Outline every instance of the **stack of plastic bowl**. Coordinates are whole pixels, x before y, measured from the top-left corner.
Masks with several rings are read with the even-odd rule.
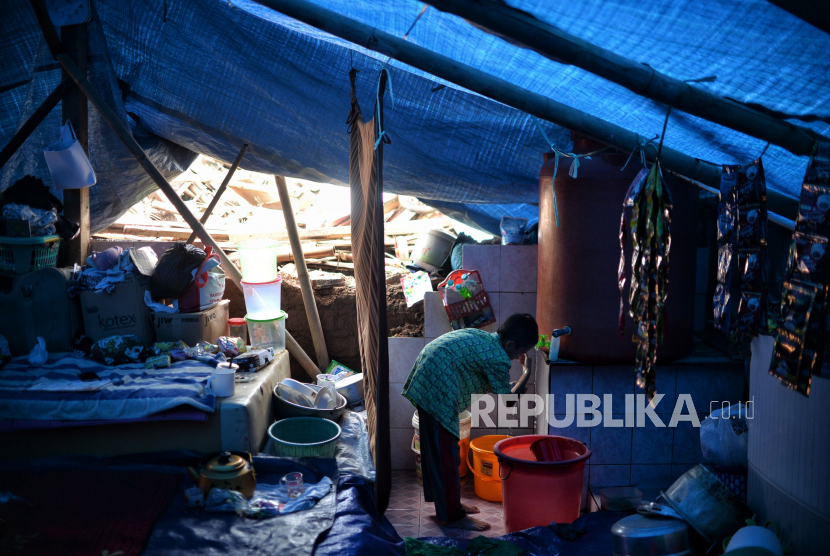
[[[243,278],[242,282],[247,314],[245,318],[248,328],[248,337],[252,348],[272,347],[276,351],[285,350],[285,328],[287,316],[280,308],[281,292],[281,279],[277,271],[277,242],[272,240],[250,240],[239,243],[238,248]]]

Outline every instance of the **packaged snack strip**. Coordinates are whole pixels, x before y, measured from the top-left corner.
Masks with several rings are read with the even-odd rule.
[[[797,381],[803,347],[803,343],[794,334],[784,331],[779,331],[777,335],[769,372],[772,375],[778,378],[786,385],[792,388],[797,385]]]
[[[217,339],[217,344],[221,352],[228,357],[235,357],[247,351],[245,344],[240,338],[222,336]]]
[[[805,177],[805,182],[816,185],[825,185],[830,184],[830,143],[822,142],[817,142],[815,151],[810,159]]]
[[[808,183],[804,183],[802,187],[800,204],[796,224],[796,231],[821,235],[826,237],[830,235],[830,185],[812,185]]]
[[[766,250],[764,249],[756,248],[740,250],[738,256],[738,269],[742,291],[763,291],[767,289]]]
[[[746,336],[755,337],[764,329],[764,325],[766,321],[766,297],[764,293],[758,292],[741,292],[741,296],[738,311],[738,317],[737,326],[738,332]]]
[[[793,277],[804,282],[809,282],[822,285],[827,282],[829,266],[825,256],[828,246],[828,239],[822,236],[800,232],[794,232],[794,246],[792,267],[793,271]]]
[[[738,213],[736,197],[736,188],[740,166],[730,166],[724,165],[722,172],[720,190],[720,202],[718,206],[718,253],[717,284],[713,300],[714,320],[715,327],[728,334],[730,326],[730,299],[729,288],[731,281],[732,260],[736,238],[736,224]]]

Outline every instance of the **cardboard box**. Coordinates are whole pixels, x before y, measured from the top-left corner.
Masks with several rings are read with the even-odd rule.
[[[117,284],[113,293],[85,291],[80,294],[81,309],[86,335],[94,341],[117,335],[135,335],[141,337],[145,345],[149,346],[156,340],[150,310],[144,302],[144,292],[149,289],[150,279],[144,275],[128,274],[123,282]]]
[[[205,311],[193,313],[151,313],[157,341],[162,342],[183,340],[190,348],[203,340],[215,344],[218,337],[228,335],[229,301],[224,300],[212,308]]]

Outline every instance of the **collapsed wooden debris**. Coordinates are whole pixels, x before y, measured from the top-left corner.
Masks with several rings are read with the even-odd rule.
[[[205,223],[206,228],[232,261],[236,262],[236,247],[239,242],[250,239],[275,239],[278,243],[278,263],[285,264],[293,261],[274,176],[238,169]],[[354,267],[350,237],[351,230],[347,187],[290,179],[288,186],[306,262],[311,267],[326,271],[351,273]],[[453,231],[453,221],[412,197],[384,194],[385,245],[387,253],[386,275],[394,275],[404,271],[406,262],[395,257],[396,239],[410,253],[420,233],[434,230]],[[193,232],[175,208],[160,192],[156,191],[132,207],[127,213],[106,229],[93,235],[99,239],[185,241]],[[201,218],[231,165],[201,155],[189,169],[170,182],[187,207],[197,218]]]

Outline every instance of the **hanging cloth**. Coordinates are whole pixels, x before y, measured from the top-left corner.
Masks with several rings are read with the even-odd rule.
[[[365,398],[370,446],[377,471],[375,495],[378,512],[382,516],[388,505],[391,488],[391,451],[390,444],[388,330],[386,312],[386,277],[385,273],[382,167],[383,146],[391,141],[383,129],[383,99],[389,71],[384,67],[381,72],[373,118],[369,122],[364,121],[356,96],[355,85],[357,70],[351,69],[349,74],[351,85],[351,110],[347,121],[350,143],[351,230],[356,287],[357,327],[359,349],[364,378]]]

